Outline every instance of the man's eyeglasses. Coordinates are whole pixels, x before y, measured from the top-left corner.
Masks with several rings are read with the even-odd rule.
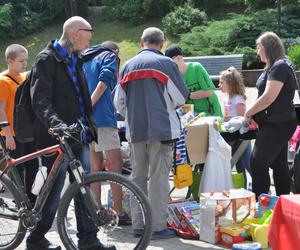
[[[93,33],[95,31],[93,29],[89,29],[85,28],[87,29],[83,28],[82,29],[78,29],[78,31],[82,31],[80,30],[89,32]]]

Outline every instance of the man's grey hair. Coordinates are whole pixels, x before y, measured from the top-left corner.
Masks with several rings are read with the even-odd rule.
[[[150,27],[146,29],[143,32],[141,39],[142,39],[144,43],[153,44],[157,45],[164,41],[164,33],[158,28],[154,27]]]

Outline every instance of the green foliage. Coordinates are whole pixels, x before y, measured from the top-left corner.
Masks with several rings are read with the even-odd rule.
[[[12,27],[12,11],[13,7],[12,6],[9,2],[8,4],[3,4],[5,5],[0,6],[0,27],[5,31],[6,31]]]
[[[235,22],[231,20],[225,20],[223,21],[217,21],[211,22],[206,26],[202,26],[194,27],[191,32],[182,35],[179,44],[182,48],[185,55],[205,55],[222,54],[226,54],[226,48],[228,45],[229,41],[228,37]]]
[[[101,5],[104,6],[116,6],[118,2],[117,0],[101,0]]]
[[[192,27],[200,25],[207,19],[206,13],[196,8],[194,8],[189,4],[185,4],[185,5],[178,7],[172,12],[171,12],[164,17],[162,21],[164,29],[166,32],[168,34],[175,37],[180,35],[181,34],[188,32],[192,29]]]
[[[0,8],[0,39],[4,40],[21,37],[39,30],[50,22],[63,15],[63,10],[59,4],[54,0],[34,0],[26,1],[12,0],[8,1],[4,0],[5,1],[1,1]]]
[[[300,70],[300,44],[295,44],[297,45],[292,46],[289,51],[288,53],[288,57],[291,61],[293,64],[296,70]]]
[[[256,55],[255,48],[255,40],[260,34],[266,31],[277,31],[278,27],[275,9],[267,9],[262,11],[258,11],[254,13],[246,15],[241,15],[233,14],[229,15],[230,19],[210,22],[206,25],[193,28],[192,32],[182,35],[179,43],[187,55],[208,55],[217,54],[240,53],[245,54],[244,63],[244,67],[249,68],[255,68],[262,65]],[[282,8],[282,16],[281,37],[296,37],[300,32],[300,13],[297,6],[293,5]]]
[[[270,0],[245,0],[245,4],[247,8],[248,11],[253,11],[260,10],[268,8],[274,8],[277,6],[276,3],[278,1]],[[286,5],[297,4],[297,0],[282,0],[282,5]]]
[[[100,4],[100,1],[96,0],[88,0],[87,3],[88,1],[88,6],[96,6]]]
[[[255,69],[262,68],[264,64],[258,58],[256,49],[249,47],[245,47],[239,48],[239,47],[233,50],[233,54],[242,54],[244,55],[243,60],[243,68],[250,69]]]
[[[132,24],[138,24],[147,20],[155,18],[164,16],[169,10],[168,2],[163,0],[115,0],[116,2],[117,15],[116,17],[120,20],[126,20],[126,22],[128,22]]]
[[[112,16],[116,16],[118,15],[118,11],[116,7],[115,6],[105,5],[101,7],[101,12],[99,16],[102,22],[103,21],[112,21]]]
[[[77,15],[84,17],[87,17],[89,14],[88,5],[89,7],[89,2],[85,0],[76,0],[77,10]],[[65,9],[65,12],[69,18],[71,15],[71,7],[70,0],[63,0],[63,5]],[[51,0],[54,1],[56,0]]]
[[[193,0],[192,2],[196,5],[194,6],[200,9],[204,9],[206,13],[210,16],[212,15],[215,16],[217,11],[218,15],[219,14],[223,15],[223,11],[229,9],[227,10],[232,11],[232,8],[239,7],[245,8],[244,7],[244,0],[224,0],[220,1],[208,0]]]

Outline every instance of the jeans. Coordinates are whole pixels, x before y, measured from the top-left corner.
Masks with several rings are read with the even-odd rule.
[[[68,171],[68,162],[63,162],[59,173],[50,194],[47,199],[42,211],[42,219],[38,223],[37,228],[32,232],[31,232],[27,238],[27,243],[32,243],[32,244],[40,242],[44,240],[45,235],[50,229],[53,223],[55,216],[57,210],[59,205],[61,194],[62,189],[64,185],[67,169]],[[77,230],[78,244],[80,247],[91,246],[89,245],[99,244],[99,240],[97,238],[97,229],[92,222],[88,217],[88,213],[87,209],[84,204],[83,198],[81,194],[79,194],[74,198],[75,208],[75,212],[77,224]],[[90,172],[90,167],[88,147],[83,145],[80,149],[73,150],[76,159],[81,160],[83,167],[86,172]],[[51,156],[47,157],[43,156],[42,163],[47,166],[48,172],[57,156]],[[70,174],[70,182],[73,182],[72,174]]]

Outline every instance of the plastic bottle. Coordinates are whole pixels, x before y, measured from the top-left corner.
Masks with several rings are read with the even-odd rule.
[[[35,178],[34,182],[32,186],[31,192],[35,195],[39,195],[39,193],[47,177],[47,167],[43,166],[40,166]]]

